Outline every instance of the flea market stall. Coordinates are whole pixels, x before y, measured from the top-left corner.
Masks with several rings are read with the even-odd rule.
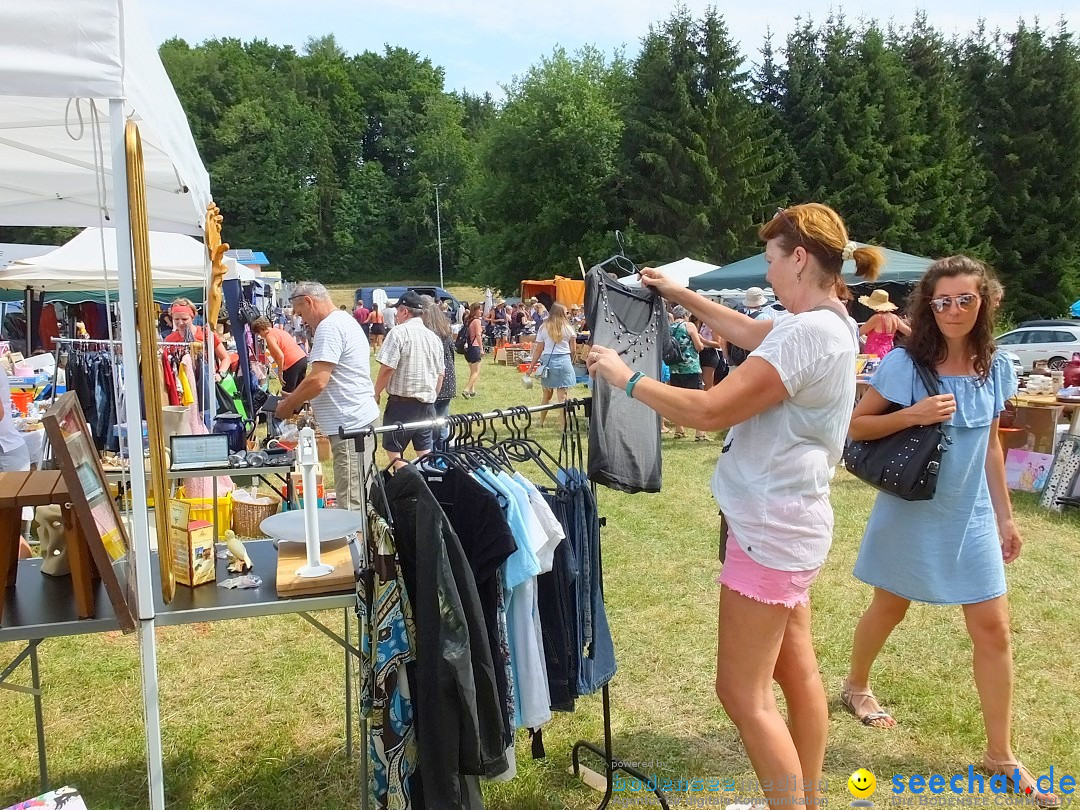
[[[71,392],[59,397],[43,416],[55,469],[0,473],[0,510],[5,518],[0,536],[0,573],[5,584],[0,641],[26,644],[0,677],[0,687],[29,693],[34,698],[41,789],[48,785],[38,648],[49,637],[117,630],[138,631],[151,808],[165,807],[154,626],[340,607],[355,601],[350,594],[281,600],[271,579],[255,591],[185,587],[174,557],[182,547],[171,534],[172,503],[159,496],[152,510],[150,493],[167,494],[169,478],[216,476],[220,469],[201,462],[212,448],[189,446],[192,462],[181,470],[166,465],[156,376],[158,340],[152,319],[154,287],[202,293],[216,288],[210,274],[229,269],[221,259],[208,179],[181,108],[134,0],[69,0],[0,6],[0,222],[5,225],[68,226],[92,228],[48,259],[8,270],[7,277],[16,289],[41,289],[45,295],[96,292],[118,306],[118,322],[108,319],[110,359],[93,367],[113,371],[143,387],[114,405],[119,426],[147,425],[149,453],[129,452],[129,467],[119,474],[127,491],[124,516],[109,492],[115,477],[104,470],[87,416]],[[48,569],[56,559],[17,560],[23,508],[56,508],[55,529],[67,573]],[[189,561],[191,576],[209,571],[212,580],[229,576],[212,551]],[[256,565],[277,566],[278,550],[267,541],[249,547]],[[25,660],[31,663],[32,685],[24,688],[9,681]],[[131,431],[131,445],[139,447],[139,431]]]

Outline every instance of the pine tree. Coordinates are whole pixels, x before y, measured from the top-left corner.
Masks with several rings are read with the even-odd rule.
[[[960,78],[950,59],[950,51],[941,35],[928,22],[924,13],[918,12],[912,26],[894,44],[908,69],[915,94],[915,109],[913,119],[913,175],[919,181],[913,184],[912,239],[900,248],[917,254],[936,257],[960,253],[986,257],[989,247],[985,229],[988,212],[986,201],[986,175],[976,155],[973,139],[966,125]]]
[[[766,146],[763,119],[751,101],[747,74],[740,69],[743,59],[732,42],[722,19],[713,8],[695,22],[685,7],[679,7],[662,26],[649,30],[633,72],[633,101],[628,107],[624,146],[628,167],[626,199],[639,237],[638,243],[651,259],[669,260],[689,255],[727,262],[742,255],[754,239],[754,227],[762,218],[774,172]]]
[[[1008,289],[1004,305],[1015,317],[1052,317],[1064,314],[1076,291],[1077,265],[1080,260],[1077,213],[1080,200],[1075,163],[1080,143],[1080,93],[1076,74],[1080,68],[1074,41],[1064,28],[1049,42],[1042,30],[1020,24],[1017,31],[1006,38],[1001,70],[987,88],[1001,99],[994,120],[986,119],[981,130],[992,174],[994,211],[988,225],[994,260]]]

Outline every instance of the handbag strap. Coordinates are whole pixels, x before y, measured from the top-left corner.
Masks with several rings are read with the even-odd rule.
[[[911,358],[914,367],[919,378],[927,392],[931,396],[935,396],[940,393],[940,389],[934,378],[925,367]],[[911,357],[910,352],[907,356]]]

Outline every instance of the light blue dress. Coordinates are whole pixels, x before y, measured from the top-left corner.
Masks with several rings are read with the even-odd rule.
[[[995,354],[987,381],[967,376],[941,377],[941,393],[953,393],[958,408],[944,429],[952,441],[943,456],[935,498],[928,501],[911,502],[879,491],[868,522],[854,570],[855,578],[910,600],[938,604],[971,604],[995,598],[1006,592],[1002,552],[985,473],[985,462],[991,425],[1018,386],[1015,373],[1006,356]],[[898,348],[886,355],[870,383],[886,399],[906,407],[927,396],[907,352]]]

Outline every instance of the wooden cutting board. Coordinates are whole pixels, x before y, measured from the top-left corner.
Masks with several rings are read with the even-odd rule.
[[[334,570],[325,576],[314,578],[305,578],[297,575],[296,570],[308,564],[305,543],[281,541],[278,548],[277,583],[277,594],[283,597],[300,596],[349,591],[354,590],[356,578],[356,564],[348,541],[343,538],[338,540],[322,542],[320,562],[334,566]]]

